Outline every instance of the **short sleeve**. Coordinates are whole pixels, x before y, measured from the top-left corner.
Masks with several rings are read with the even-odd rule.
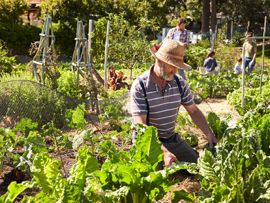
[[[143,91],[140,84],[138,80],[135,80],[132,85],[130,92],[131,102],[131,111],[132,115],[146,115],[147,113],[147,107],[146,102],[145,100]]]
[[[187,84],[185,80],[181,79],[180,82],[182,90],[182,92],[183,96],[182,94],[181,104],[184,106],[189,106],[193,104],[194,102],[193,97],[191,93],[190,89]]]

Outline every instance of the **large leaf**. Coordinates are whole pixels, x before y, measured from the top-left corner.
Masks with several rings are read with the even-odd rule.
[[[204,150],[204,151],[200,157],[199,157],[198,161],[198,165],[200,169],[200,174],[201,174],[205,177],[213,179],[216,183],[220,183],[221,181],[220,173],[217,173],[219,172],[215,170],[216,168],[215,159],[211,153],[210,151]]]
[[[157,130],[155,127],[151,126],[149,126],[146,130],[144,135],[142,136],[141,140],[137,140],[136,145],[137,150],[140,151],[144,152],[149,158],[149,161],[151,165],[152,165],[156,164],[162,160],[163,151],[161,149],[161,144],[158,139],[158,135]]]
[[[185,200],[188,203],[193,203],[195,199],[195,194],[192,195],[188,193],[184,190],[180,190],[182,191],[174,191],[172,195],[172,203],[178,203],[180,199],[181,200]]]
[[[9,185],[8,190],[0,199],[0,203],[11,203],[15,200],[18,195],[26,189],[29,188],[31,188],[35,185],[31,182],[26,182],[21,184],[17,184],[15,181],[13,182]]]
[[[59,169],[59,168],[62,164],[60,160],[51,158],[48,154],[44,153],[41,153],[36,156],[30,169],[35,178],[39,184],[41,188],[41,190],[45,193],[49,192],[53,192],[55,189],[56,183],[57,185],[56,180],[61,178],[62,180],[62,173]]]
[[[70,176],[68,180],[70,183],[77,184],[81,190],[85,187],[86,179],[89,175],[91,173],[99,169],[100,164],[99,164],[97,159],[93,157],[93,153],[92,155],[89,151],[90,148],[86,146],[79,148],[78,154],[76,158],[77,161],[70,170]]]

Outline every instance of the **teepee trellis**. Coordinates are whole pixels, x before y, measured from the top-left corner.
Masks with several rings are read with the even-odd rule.
[[[77,28],[76,39],[75,37],[76,42],[74,51],[72,59],[72,69],[75,74],[75,67],[77,70],[77,86],[78,88],[79,80],[79,75],[84,76],[83,69],[86,68],[89,70],[89,74],[91,72],[92,68],[92,63],[90,63],[90,58],[88,52],[87,38],[85,36],[85,32],[84,30],[82,21],[78,21],[77,24]],[[91,79],[93,79],[92,74],[91,75]]]
[[[53,62],[55,55],[55,50],[54,46],[55,38],[53,31],[52,21],[50,17],[46,17],[43,27],[42,31],[40,34],[40,43],[37,51],[34,57],[33,58],[33,69],[37,83],[39,81],[37,73],[36,65],[41,65],[42,67],[41,79],[41,83],[45,84],[44,77],[44,73],[46,69],[47,71],[46,64],[46,60],[48,60],[48,55],[52,52],[50,61]],[[50,33],[51,30],[51,35]],[[42,59],[41,57],[42,55]]]

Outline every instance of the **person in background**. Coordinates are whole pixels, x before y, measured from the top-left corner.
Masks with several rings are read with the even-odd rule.
[[[206,69],[206,73],[208,73],[212,75],[217,75],[218,73],[215,69],[216,66],[217,68],[217,63],[214,57],[215,57],[215,52],[211,50],[207,55],[203,65]]]
[[[234,71],[235,74],[238,75],[242,73],[242,66],[241,68],[242,62],[242,57],[241,57],[237,59],[237,63],[235,64]]]
[[[248,70],[247,75],[249,75],[252,71],[255,65],[256,61],[255,58],[256,60],[257,51],[257,47],[256,43],[251,40],[253,39],[247,39],[243,46],[243,47],[245,50],[245,68],[248,67]],[[247,33],[246,38],[252,37],[252,33]]]
[[[182,42],[184,45],[185,49],[183,59],[184,63],[187,63],[185,56],[186,54],[186,50],[189,44],[189,37],[188,32],[185,28],[186,24],[186,19],[184,18],[179,18],[177,21],[177,27],[170,29],[166,37],[166,38]],[[183,70],[179,68],[178,73],[185,81],[186,79],[185,74]]]

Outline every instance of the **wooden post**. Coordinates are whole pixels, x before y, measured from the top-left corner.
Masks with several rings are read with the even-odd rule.
[[[231,21],[231,41],[233,38],[233,21]]]
[[[217,39],[218,28],[216,23],[215,34],[215,39]]]
[[[267,16],[265,16],[264,27],[263,38],[264,36],[263,40],[262,53],[262,67],[260,79],[260,93],[261,95],[262,84],[262,80],[264,68],[264,56],[265,42],[266,25],[267,20]]]
[[[110,21],[108,21],[107,24],[107,29],[106,38],[105,51],[105,55],[104,68],[105,72],[104,79],[104,88],[106,92],[107,88],[107,61],[108,49],[109,37],[109,33]]]
[[[251,31],[249,30],[250,28],[250,21],[248,21],[247,29],[247,33]]]
[[[162,41],[166,38],[167,34],[167,28],[163,28],[162,31]]]
[[[243,45],[242,52],[242,107],[244,110],[244,91],[245,89],[244,85],[245,87],[245,81],[244,83],[245,77],[245,48]]]
[[[89,27],[88,42],[88,50],[90,50],[92,48],[91,43],[91,37],[92,33],[94,30],[94,20],[89,20]],[[88,51],[89,55],[89,61],[92,65],[93,61],[93,58]]]

